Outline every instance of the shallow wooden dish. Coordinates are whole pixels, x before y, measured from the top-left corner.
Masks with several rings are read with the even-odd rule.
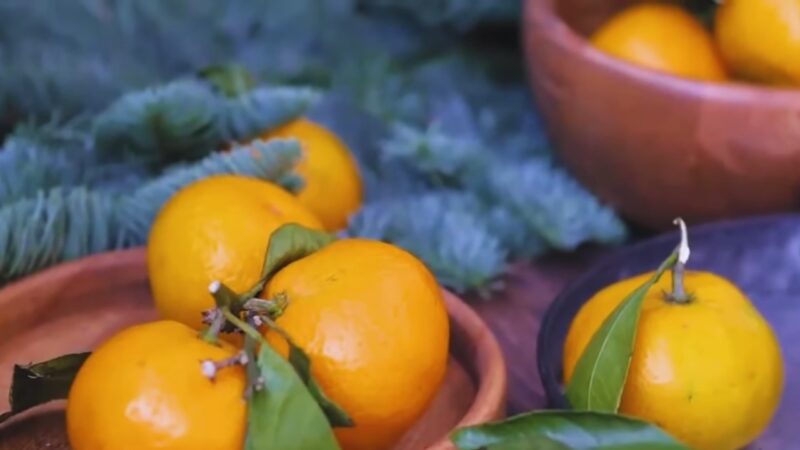
[[[633,2],[629,0],[526,0],[523,26],[525,53],[531,85],[548,130],[563,160],[578,178],[602,198],[638,224],[664,229],[679,215],[691,223],[713,219],[789,210],[800,205],[800,101],[800,89],[779,89],[741,83],[702,83],[644,69],[606,55],[591,47],[585,38],[616,11]]]
[[[144,253],[141,248],[127,251],[108,253],[65,264],[25,279],[0,290],[0,395],[0,412],[8,409],[7,396],[13,364],[44,360],[65,353],[89,350],[115,331],[125,326],[155,318],[148,286]],[[459,299],[447,292],[446,300],[451,319],[451,359],[445,383],[427,413],[393,450],[455,450],[446,437],[454,427],[484,422],[502,417],[505,413],[506,371],[503,358],[497,341],[477,314]],[[62,402],[44,406],[16,418],[0,428],[0,450],[67,450]]]

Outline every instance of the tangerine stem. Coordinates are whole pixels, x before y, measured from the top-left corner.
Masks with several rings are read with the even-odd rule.
[[[201,339],[211,344],[217,344],[219,335],[225,325],[226,321],[225,317],[215,308],[212,313],[209,313],[211,320],[208,327],[203,330],[200,335]]]
[[[201,339],[209,343],[214,344],[218,343],[218,336],[226,324],[226,319],[222,311],[223,308],[228,308],[231,300],[235,295],[228,287],[218,280],[214,280],[208,287],[209,293],[213,296],[216,306],[215,308],[204,313],[204,321],[210,325],[200,334]]]
[[[237,294],[225,284],[218,280],[214,280],[208,287],[210,293],[215,301],[217,308],[236,308]]]
[[[669,297],[673,301],[677,303],[686,303],[690,300],[690,296],[686,293],[684,281],[685,275],[685,266],[690,256],[690,249],[688,243],[688,234],[685,222],[680,218],[676,218],[674,223],[680,227],[680,242],[678,248],[678,255],[672,270],[672,292]]]
[[[243,366],[249,362],[249,356],[243,351],[242,351],[233,356],[222,360],[203,360],[201,363],[201,369],[204,375],[210,380],[215,380],[217,375],[221,370],[238,365]]]
[[[289,343],[296,346],[294,342],[288,332],[282,328],[272,319],[268,317],[262,317],[262,319],[269,328],[277,333],[282,337]]]
[[[265,381],[260,372],[256,360],[259,341],[248,335],[245,335],[244,350],[249,359],[245,367],[247,378],[247,386],[245,392],[245,398],[248,399],[254,395],[257,392],[263,389],[265,385]]]
[[[263,343],[263,338],[259,332],[254,328],[231,312],[230,308],[221,308],[222,313],[226,319],[242,331],[247,336],[257,341],[258,342]]]
[[[263,299],[255,297],[248,300],[243,304],[242,308],[247,311],[259,314],[264,314],[269,315],[272,319],[279,317],[284,311],[288,303],[288,297],[283,293],[278,293],[275,297],[268,299]]]

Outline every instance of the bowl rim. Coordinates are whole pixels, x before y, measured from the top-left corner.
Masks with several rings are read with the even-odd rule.
[[[468,342],[472,359],[466,362],[457,357],[475,385],[475,395],[470,405],[453,429],[497,419],[505,415],[507,389],[507,369],[503,353],[495,335],[479,314],[457,295],[443,288],[443,298],[450,322],[450,336],[458,335],[457,339]],[[73,260],[60,263],[0,286],[0,306],[14,302],[35,286],[40,285],[42,280],[55,281],[68,279],[82,276],[87,272],[99,267],[108,270],[135,265],[146,265],[146,247],[136,247],[97,253]],[[445,436],[439,441],[426,448],[426,450],[455,450],[455,446],[449,441],[449,436]],[[137,271],[124,271],[125,282],[147,282],[146,270],[143,275]],[[458,353],[449,348],[449,357]]]
[[[617,266],[632,254],[640,253],[651,248],[663,247],[671,242],[678,245],[680,230],[672,230],[631,244],[616,250],[600,258],[562,289],[545,311],[537,337],[537,367],[548,403],[548,407],[563,408],[571,408],[562,388],[560,377],[560,369],[552,370],[552,361],[561,354],[564,341],[552,342],[554,331],[559,326],[558,319],[564,315],[563,311],[577,292],[578,288],[596,277],[598,273],[610,266]],[[779,221],[800,219],[800,213],[780,213],[703,223],[688,228],[690,243],[692,235],[724,232],[743,227],[752,227]],[[588,299],[581,301],[582,306]]]
[[[546,30],[543,34],[554,36],[553,42],[563,51],[580,55],[584,59],[607,71],[644,85],[657,85],[679,94],[731,102],[742,101],[752,101],[755,96],[760,103],[791,104],[796,105],[800,100],[800,86],[794,87],[764,85],[736,80],[724,82],[707,81],[681,77],[636,65],[607,54],[597,49],[558,14],[555,7],[555,0],[525,0],[523,7],[522,22],[523,36],[528,34],[528,30],[533,27]],[[523,37],[526,49],[531,39]]]
[[[453,430],[501,418],[505,415],[507,388],[507,370],[504,355],[495,335],[477,312],[458,296],[444,288],[444,297],[448,312],[452,320],[459,324],[460,332],[468,336],[470,341],[476,344],[474,350],[474,360],[471,365],[483,367],[485,370],[476,382],[476,388],[474,400],[459,422],[454,426]],[[426,448],[426,450],[456,450],[455,446],[448,437]],[[467,372],[474,372],[467,367]]]

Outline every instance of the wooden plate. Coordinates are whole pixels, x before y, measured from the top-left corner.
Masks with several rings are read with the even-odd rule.
[[[691,258],[689,262],[690,269],[711,271],[727,277],[744,290],[759,311],[764,315],[778,335],[785,361],[786,381],[782,403],[768,430],[751,446],[753,450],[784,450],[797,447],[800,436],[797,427],[800,409],[800,215],[782,215],[704,225],[690,230]],[[601,261],[559,295],[548,310],[543,320],[538,341],[538,360],[541,377],[550,402],[554,407],[566,407],[567,403],[562,391],[561,380],[562,349],[569,325],[580,307],[597,291],[614,282],[648,270],[654,270],[675,246],[679,239],[677,233],[669,233],[624,249]]]
[[[102,254],[56,267],[10,285],[0,291],[0,392],[8,393],[13,364],[40,361],[66,353],[90,350],[115,331],[126,326],[156,318],[147,281],[145,257],[143,248]],[[446,437],[456,426],[480,423],[502,417],[505,413],[506,371],[501,351],[493,335],[475,312],[452,294],[446,293],[445,297],[451,320],[451,358],[445,383],[427,412],[416,425],[393,450],[455,450]],[[65,434],[63,402],[38,408],[16,418],[0,428],[0,450],[69,450]],[[0,412],[8,409],[7,394],[0,401]]]

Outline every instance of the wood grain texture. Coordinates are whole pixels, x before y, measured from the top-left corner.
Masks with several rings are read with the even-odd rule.
[[[0,359],[0,392],[8,392],[13,364],[39,361],[67,353],[90,350],[121,327],[155,318],[146,277],[144,250],[136,249],[98,255],[50,269],[5,287],[0,295]],[[478,314],[452,294],[446,292],[445,299],[451,322],[451,357],[445,382],[429,409],[417,425],[393,450],[455,450],[446,437],[455,426],[485,422],[505,416],[506,372],[504,360],[498,343]],[[68,450],[64,426],[63,404],[53,404],[16,418],[0,428],[0,450]],[[8,400],[3,396],[0,400],[0,412],[8,409]]]
[[[635,222],[651,228],[668,228],[674,217],[681,216],[691,223],[723,218],[795,209],[800,205],[800,101],[800,89],[778,89],[740,83],[705,83],[680,78],[638,67],[606,55],[593,48],[584,37],[616,11],[633,2],[626,0],[526,0],[523,25],[524,45],[530,83],[549,132],[562,159],[579,179],[598,195]]]
[[[505,281],[506,288],[489,301],[474,300],[470,303],[486,322],[500,343],[507,362],[508,374],[508,392],[507,413],[513,415],[547,407],[547,398],[537,369],[537,342],[541,321],[549,305],[567,283],[579,276],[584,269],[603,255],[605,251],[594,249],[583,249],[577,253],[570,255],[552,255],[540,259],[534,263],[523,263],[513,266]]]

